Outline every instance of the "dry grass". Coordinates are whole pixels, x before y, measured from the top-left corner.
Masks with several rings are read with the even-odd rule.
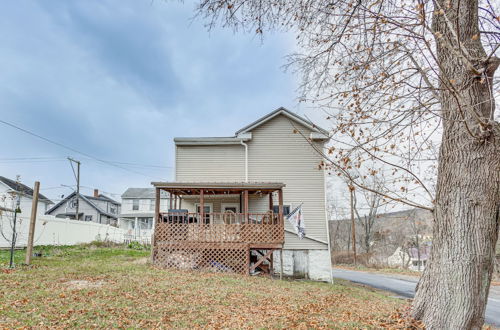
[[[97,247],[81,246],[45,250],[44,257],[35,259],[33,267],[19,267],[12,271],[5,269],[6,253],[0,250],[0,262],[4,263],[0,277],[0,328],[26,327],[169,328],[205,328],[375,328],[388,326],[401,327],[401,321],[393,312],[405,303],[380,292],[340,282],[335,285],[303,281],[281,281],[263,277],[252,277],[166,270],[154,268],[143,262],[149,252],[129,249],[122,247]]]
[[[422,272],[414,271],[406,269],[381,267],[369,267],[362,265],[356,265],[356,266],[349,264],[338,264],[333,267],[344,269],[371,272],[376,272],[390,274],[395,274],[419,277],[421,276]]]

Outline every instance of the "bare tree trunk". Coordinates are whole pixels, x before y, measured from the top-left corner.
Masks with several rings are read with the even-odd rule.
[[[493,269],[499,222],[500,192],[500,161],[498,124],[493,121],[494,103],[492,97],[491,78],[498,65],[498,59],[493,57],[488,60],[479,38],[478,17],[478,0],[448,2],[444,0],[438,0],[433,20],[433,28],[436,33],[438,59],[442,90],[440,96],[443,118],[443,134],[440,155],[434,217],[433,244],[429,265],[425,270],[417,288],[413,309],[413,317],[423,320],[428,329],[480,329],[484,322],[484,315]],[[471,66],[464,57],[474,58]],[[454,45],[447,48],[446,43]]]

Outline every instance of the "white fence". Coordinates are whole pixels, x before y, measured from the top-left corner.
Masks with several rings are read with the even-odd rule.
[[[92,222],[79,221],[70,219],[63,219],[52,216],[43,215],[37,217],[34,239],[34,245],[73,245],[81,243],[88,243],[97,240],[105,240],[120,243],[134,241],[138,241],[146,244],[150,243],[152,230],[142,230],[138,233],[124,229]],[[0,217],[0,248],[11,247],[13,215],[5,212]],[[16,247],[25,247],[27,242],[29,227],[29,217],[21,216],[18,215],[16,230],[17,234]]]

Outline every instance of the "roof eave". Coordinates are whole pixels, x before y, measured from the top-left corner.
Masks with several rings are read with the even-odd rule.
[[[326,134],[324,135],[328,136],[328,131],[320,127],[315,125],[311,122],[295,114],[284,107],[281,107],[262,117],[250,124],[237,131],[236,131],[235,135],[237,135],[250,132],[257,127],[270,120],[277,116],[277,115],[282,114],[293,120],[310,129],[316,132]]]
[[[251,140],[251,135],[247,136],[223,137],[198,137],[194,138],[190,137],[186,138],[174,138],[175,145],[233,145],[240,144],[243,142]]]
[[[286,186],[284,183],[276,182],[154,182],[150,183],[156,188],[171,189],[238,189],[255,189],[270,190],[272,189],[276,190],[284,188]]]

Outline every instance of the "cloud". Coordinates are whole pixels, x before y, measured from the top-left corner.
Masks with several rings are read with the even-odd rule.
[[[229,30],[214,29],[209,34],[201,21],[192,21],[193,7],[183,3],[143,0],[34,1],[2,2],[0,6],[3,16],[0,26],[0,116],[6,120],[100,158],[128,162],[173,166],[174,154],[172,138],[176,136],[198,136],[231,135],[239,128],[280,106],[294,107],[296,77],[282,72],[283,58],[291,49],[291,37],[285,34],[270,35],[262,44],[254,35],[234,34]],[[82,167],[83,184],[118,193],[130,186],[148,186],[152,176],[173,179],[172,169],[128,168],[148,174],[143,176],[84,159]],[[63,157],[72,153],[6,127],[0,127],[0,148],[4,157],[21,157],[46,155]],[[72,174],[66,162],[15,165],[3,163],[0,158],[0,173],[10,177],[20,174],[29,181],[37,179],[50,186],[73,183]]]

